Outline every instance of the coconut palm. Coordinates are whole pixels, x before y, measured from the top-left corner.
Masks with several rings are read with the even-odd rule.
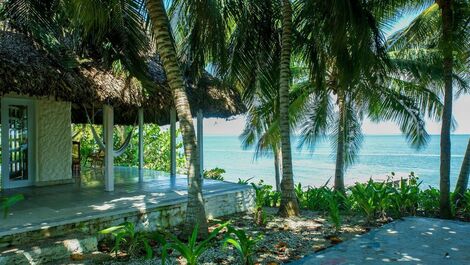
[[[470,138],[469,140],[464,157],[461,168],[458,178],[454,193],[454,202],[458,207],[460,203],[460,202],[463,198],[466,190],[467,190],[470,173]]]
[[[200,173],[199,155],[197,149],[196,136],[189,103],[186,93],[183,77],[179,63],[171,28],[163,0],[148,0],[146,6],[151,23],[153,36],[165,70],[174,100],[182,135],[185,155],[188,163],[188,201],[186,213],[185,227],[184,234],[190,234],[195,226],[199,227],[199,236],[206,236],[208,232],[207,227],[207,222],[204,205],[204,200],[202,192],[202,177]]]
[[[255,151],[254,160],[261,156],[274,156],[274,166],[276,190],[281,191],[280,183],[281,179],[280,173],[281,169],[280,158],[280,139],[278,121],[278,108],[279,104],[278,91],[275,90],[269,93],[258,93],[256,96],[256,103],[251,105],[246,114],[246,121],[244,130],[240,137],[242,145],[245,149],[250,147],[255,146]],[[275,86],[270,86],[270,88],[275,88]]]
[[[286,217],[299,215],[299,207],[294,188],[290,131],[289,110],[289,93],[291,81],[291,71],[290,67],[291,63],[292,44],[293,38],[293,24],[292,20],[293,14],[291,2],[290,0],[282,0],[282,5],[281,12],[282,16],[281,23],[282,33],[280,63],[279,96],[279,123],[281,146],[282,168],[281,195],[281,201],[279,209],[279,215]]]
[[[411,144],[418,148],[426,144],[427,136],[424,126],[424,112],[434,119],[441,109],[439,98],[434,91],[427,88],[426,83],[418,81],[423,75],[413,62],[406,61],[401,58],[389,58],[380,28],[386,28],[396,16],[396,8],[405,4],[399,1],[379,2],[368,4],[346,1],[335,1],[328,3],[317,1],[297,1],[298,14],[296,21],[299,32],[299,43],[297,47],[303,63],[309,70],[311,78],[304,78],[302,88],[307,96],[300,114],[301,118],[300,128],[302,139],[299,146],[306,145],[313,148],[318,139],[328,134],[332,136],[336,156],[335,189],[344,192],[344,174],[347,167],[355,161],[362,139],[361,122],[366,116],[375,121],[391,120],[397,122]],[[317,31],[326,32],[318,36]],[[315,16],[319,13],[324,16]]]
[[[439,82],[434,82],[438,87],[443,87],[442,92],[444,100],[444,107],[442,115],[440,166],[440,215],[444,218],[451,218],[450,195],[450,163],[451,155],[450,150],[451,146],[450,135],[453,123],[452,112],[452,103],[454,95],[454,85],[458,88],[457,94],[468,91],[469,47],[470,46],[469,29],[470,6],[467,0],[443,0],[441,1],[429,1],[426,9],[416,17],[410,25],[394,36],[394,45],[405,51],[410,57],[423,56],[434,59],[427,64],[434,65],[440,78]]]
[[[362,138],[360,131],[361,110],[366,108],[369,104],[363,99],[365,95],[358,90],[362,86],[367,86],[372,80],[377,79],[384,68],[379,62],[384,62],[383,42],[378,27],[371,9],[368,5],[347,1],[333,1],[329,3],[322,1],[308,1],[298,0],[296,6],[297,14],[295,23],[299,32],[297,50],[300,55],[300,59],[309,70],[309,75],[311,85],[307,84],[303,86],[308,90],[303,93],[312,94],[305,102],[302,126],[302,137],[301,146],[308,142],[312,147],[319,135],[328,132],[334,132],[334,142],[336,146],[336,166],[334,184],[336,190],[344,192],[344,172],[345,166],[351,163]],[[332,118],[333,107],[330,96],[334,94],[339,112],[336,121]],[[371,76],[372,71],[377,75]]]
[[[274,1],[258,0],[256,1],[239,1],[238,5],[234,5],[232,10],[233,24],[229,40],[229,53],[228,66],[224,74],[231,83],[235,83],[244,93],[244,98],[248,107],[257,105],[260,93],[268,94],[278,90],[279,97],[279,111],[273,122],[279,129],[282,158],[281,204],[279,212],[282,216],[298,215],[298,207],[295,195],[292,168],[292,160],[290,147],[289,102],[288,94],[291,81],[290,70],[292,40],[293,36],[291,1]]]

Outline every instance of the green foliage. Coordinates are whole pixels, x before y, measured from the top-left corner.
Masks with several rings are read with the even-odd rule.
[[[255,199],[255,203],[257,208],[260,208],[264,206],[269,206],[269,195],[273,188],[271,185],[266,185],[262,179],[258,184],[251,183],[252,187],[254,188],[256,197]]]
[[[459,204],[458,212],[459,210],[459,215],[466,219],[470,219],[470,190],[467,190],[464,195],[463,199],[461,204]]]
[[[365,184],[361,183],[357,183],[353,186],[350,189],[353,203],[353,207],[360,212],[367,218],[367,222],[371,222],[380,215],[382,217],[386,216],[386,211],[388,204],[389,197],[392,192],[388,184],[387,186],[385,182],[381,183],[376,183],[371,179]]]
[[[328,186],[323,186],[319,188],[315,188],[309,187],[304,193],[305,201],[301,201],[301,207],[304,208],[314,211],[325,211],[328,209],[327,206],[328,204],[326,198],[328,198],[333,191],[332,189],[327,187]]]
[[[253,256],[255,253],[255,247],[256,243],[260,240],[261,236],[254,238],[247,235],[245,231],[241,229],[237,229],[231,226],[228,226],[228,231],[225,237],[224,242],[225,247],[230,244],[239,252],[242,264],[247,265],[254,265]]]
[[[340,201],[336,195],[335,197],[335,193],[329,193],[327,194],[329,195],[325,196],[328,203],[328,207],[329,211],[328,212],[329,220],[334,226],[336,234],[340,231],[342,222],[341,220],[340,209]]]
[[[161,236],[157,233],[151,234],[141,231],[136,231],[134,223],[129,222],[125,222],[125,223],[102,230],[98,233],[106,235],[111,234],[114,238],[114,246],[112,250],[118,253],[118,251],[123,250],[131,257],[138,257],[145,252],[145,257],[148,259],[152,258],[154,253],[150,243],[151,240],[156,240],[162,242]]]
[[[171,163],[170,156],[171,150],[170,146],[171,136],[169,131],[162,130],[158,125],[150,124],[144,125],[144,167],[150,169],[167,172],[170,172]],[[83,163],[91,153],[99,151],[99,147],[94,141],[89,124],[83,125],[74,124],[72,128],[74,132],[80,132],[76,139],[80,141],[81,145],[81,155]],[[129,146],[121,156],[115,158],[115,165],[134,167],[138,167],[138,135],[137,130],[135,127]],[[123,142],[129,130],[122,126],[115,126],[114,135],[115,149],[117,149]],[[180,173],[184,173],[186,160],[185,162],[182,142],[177,143],[177,168]],[[99,135],[103,132],[99,125],[95,129]],[[179,131],[177,131],[177,138],[179,135]]]
[[[401,217],[408,214],[415,215],[418,209],[419,195],[420,191],[419,187],[421,183],[417,183],[418,179],[414,177],[408,179],[400,179],[399,186],[393,190],[393,192],[390,196],[391,206],[391,210],[396,217]]]
[[[24,196],[21,194],[14,194],[16,195],[0,197],[0,208],[3,212],[3,217],[4,219],[7,218],[9,210],[12,206],[20,201],[24,200]]]
[[[254,178],[249,178],[244,180],[240,178],[239,177],[237,183],[240,184],[244,185],[248,185],[251,179],[252,179]]]
[[[188,239],[188,244],[181,241],[176,237],[172,235],[168,235],[171,241],[168,242],[164,245],[162,253],[162,264],[165,264],[168,253],[168,249],[174,249],[178,251],[186,260],[188,265],[196,265],[198,259],[210,246],[211,241],[216,237],[221,230],[227,226],[227,224],[223,224],[218,227],[211,232],[206,239],[198,243],[197,240],[199,225],[196,225],[191,235]]]
[[[428,188],[430,189],[426,189],[420,192],[419,197],[419,208],[423,215],[426,216],[438,216],[439,214],[439,207],[440,193],[438,189],[431,187]]]
[[[218,180],[223,181],[225,177],[221,176],[227,172],[224,169],[216,167],[217,168],[215,168],[208,170],[204,170],[204,178],[209,179]]]

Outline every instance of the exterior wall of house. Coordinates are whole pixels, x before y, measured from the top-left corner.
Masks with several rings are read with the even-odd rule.
[[[37,166],[36,168],[37,172],[35,185],[45,185],[68,182],[72,180],[72,161],[71,110],[71,103],[45,99],[38,99],[36,102],[36,145],[37,151],[36,156]]]

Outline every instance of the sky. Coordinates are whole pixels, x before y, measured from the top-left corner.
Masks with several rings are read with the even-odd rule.
[[[224,135],[237,136],[241,134],[245,125],[245,118],[243,115],[239,115],[228,120],[222,119],[209,118],[204,120],[204,131],[205,135]],[[458,122],[453,134],[470,134],[470,95],[464,95],[454,100],[453,111],[454,119]],[[400,130],[398,126],[392,122],[374,123],[367,119],[365,119],[362,128],[364,133],[370,135],[380,135],[401,134]],[[391,29],[386,32],[386,36],[393,32],[402,28],[409,24],[415,17],[410,15],[405,17],[397,22]],[[440,134],[441,123],[426,119],[426,127],[429,134]]]
[[[241,134],[245,125],[245,117],[242,115],[238,115],[228,120],[222,119],[208,118],[204,120],[204,131],[205,135],[216,135],[237,136]],[[453,108],[454,118],[458,124],[453,132],[455,134],[470,134],[470,95],[464,95],[454,101]],[[398,126],[392,122],[373,123],[368,119],[364,120],[362,128],[364,133],[370,135],[380,135],[401,134],[400,130]],[[426,127],[429,134],[440,134],[441,123],[427,119]]]

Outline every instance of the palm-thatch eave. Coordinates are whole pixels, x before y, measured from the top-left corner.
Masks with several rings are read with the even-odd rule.
[[[50,97],[59,100],[72,102],[72,122],[77,123],[87,123],[84,107],[94,113],[105,104],[111,104],[115,108],[115,124],[131,124],[135,122],[138,108],[143,107],[144,111],[145,122],[164,125],[169,123],[170,111],[174,104],[162,65],[155,57],[149,57],[148,61],[149,75],[153,82],[150,89],[144,90],[137,79],[117,76],[107,69],[103,69],[95,63],[83,63],[78,67],[71,69],[62,67],[57,60],[24,34],[6,31],[0,31],[0,95],[12,93],[37,97]],[[187,91],[193,115],[199,110],[203,111],[205,117],[227,118],[243,113],[246,109],[239,94],[236,90],[222,86],[216,79],[207,74],[196,84],[188,82]],[[98,114],[93,121],[100,124],[101,120]]]

